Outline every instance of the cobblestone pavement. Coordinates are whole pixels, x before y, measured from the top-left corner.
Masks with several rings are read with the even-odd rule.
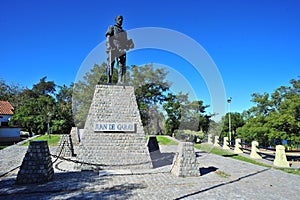
[[[160,146],[162,154],[156,153],[150,156],[155,161],[154,165],[155,169],[135,171],[124,170],[120,171],[101,171],[101,177],[97,171],[79,171],[73,170],[74,163],[59,160],[54,164],[55,170],[55,179],[47,184],[15,185],[15,182],[18,169],[12,171],[8,174],[0,178],[0,199],[105,199],[209,199],[299,199],[299,190],[300,176],[284,173],[284,172],[255,165],[232,159],[202,152],[197,152],[199,165],[199,169],[201,173],[201,177],[187,177],[185,178],[177,177],[169,173],[172,165],[172,159],[176,154],[177,146]],[[15,147],[7,150],[6,154],[0,151],[0,169],[1,173],[8,171],[9,164],[12,165],[21,164],[24,155],[27,147]],[[50,148],[54,153],[54,149]]]
[[[25,154],[27,150],[27,147],[23,146],[15,145],[10,146],[5,148],[6,149],[0,150],[0,176],[4,175],[5,173],[14,169],[22,164],[22,161]]]

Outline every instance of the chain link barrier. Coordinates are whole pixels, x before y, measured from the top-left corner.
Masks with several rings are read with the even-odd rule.
[[[50,153],[50,149],[49,151],[49,154],[52,156],[56,157],[56,160],[52,162],[52,165],[54,165],[55,161],[56,163],[59,158],[63,150],[64,144],[65,146],[65,141],[64,141],[61,149],[58,155],[59,156],[53,155]],[[22,165],[23,164],[19,165],[16,167],[15,167],[12,169],[0,175],[0,179],[1,178],[5,176],[11,172],[21,167]]]
[[[56,155],[56,160],[52,162],[52,166],[56,161],[57,163],[57,161],[59,158],[64,148],[64,146],[66,142],[67,141],[64,141],[60,151],[58,155],[57,157]],[[53,155],[51,153],[50,154],[53,158]]]
[[[76,160],[69,158],[62,157],[61,154],[64,148],[65,142],[65,140],[60,151],[58,155],[49,154],[56,159],[54,160],[56,161],[52,162],[53,166],[55,162],[59,159],[77,164],[87,165],[92,166],[96,166],[99,170],[103,170],[104,169],[100,167],[121,167],[132,166],[136,166],[151,163],[165,160],[166,161],[171,161],[172,158],[172,166],[170,171],[170,173],[173,168],[174,162],[173,164],[174,157],[175,159],[178,155],[178,153],[177,153],[174,155],[163,156],[163,157],[155,159],[150,161],[130,164],[116,165],[111,165],[96,163],[87,162],[78,160]],[[58,164],[55,164],[56,168],[57,168]],[[65,171],[65,170],[60,169],[60,170]]]
[[[67,172],[69,170],[60,169],[58,168],[58,164],[59,164],[63,161],[60,162],[56,164],[55,163],[60,159],[65,161],[72,162],[76,164],[82,164],[86,165],[95,166],[100,170],[104,170],[103,167],[117,167],[136,166],[151,163],[161,161],[172,161],[172,166],[169,172],[171,172],[174,166],[174,159],[176,159],[178,155],[178,153],[175,153],[175,155],[170,155],[155,159],[148,162],[143,162],[131,164],[117,165],[110,165],[95,163],[86,162],[63,157],[61,155],[64,149],[66,142],[65,140],[58,154],[56,155],[50,153],[50,155],[56,160],[52,161],[52,165],[56,167],[59,170]],[[20,165],[5,173],[0,175],[0,178],[5,176],[11,172],[21,167],[21,165]]]

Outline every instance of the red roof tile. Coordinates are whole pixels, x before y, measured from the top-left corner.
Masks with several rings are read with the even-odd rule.
[[[13,112],[14,109],[12,105],[7,101],[0,101],[0,115],[11,115],[15,114]]]

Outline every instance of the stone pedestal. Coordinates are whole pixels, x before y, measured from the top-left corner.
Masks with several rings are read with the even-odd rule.
[[[16,183],[19,184],[28,184],[41,183],[45,183],[52,180],[54,176],[54,172],[52,164],[51,157],[48,146],[47,141],[31,141],[28,149],[26,153],[19,171],[17,177]]]
[[[199,167],[197,162],[195,153],[193,143],[189,142],[180,142],[179,145],[179,151],[177,156],[173,167],[171,172],[177,176],[182,177],[188,177],[199,176],[200,174],[200,172]]]
[[[71,136],[70,134],[63,134],[60,139],[58,147],[56,153],[57,156],[66,157],[71,157],[75,156],[74,151],[73,145],[72,141]]]
[[[152,168],[152,162],[146,144],[146,139],[141,120],[134,92],[134,88],[130,86],[116,85],[96,85],[93,99],[85,125],[84,132],[79,145],[78,160],[84,162],[80,167],[82,170],[101,169],[137,169]]]
[[[282,145],[276,145],[276,149],[275,158],[274,163],[273,161],[274,166],[280,167],[284,167],[286,168],[290,167],[289,162],[287,160],[285,151],[285,147]]]

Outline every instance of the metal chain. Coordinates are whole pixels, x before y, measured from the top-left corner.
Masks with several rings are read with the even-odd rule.
[[[94,163],[87,162],[76,160],[55,155],[51,155],[53,154],[50,155],[57,158],[56,160],[60,159],[63,160],[71,162],[78,164],[82,164],[94,166],[99,166],[97,167],[102,166],[108,167],[119,166],[134,166],[144,164],[150,163],[162,160],[168,160],[168,161],[170,160],[166,158],[168,158],[175,157],[173,155],[165,156],[164,157],[149,161],[150,162],[144,162],[131,164],[119,165],[110,165]]]
[[[62,152],[66,141],[64,141],[60,151],[55,161],[51,163],[53,164],[58,160]],[[49,155],[54,156],[52,154]]]
[[[20,165],[16,167],[0,175],[0,179],[1,178],[5,176],[11,172],[21,167],[23,165]],[[61,155],[65,142],[64,140],[63,146],[60,152],[59,153],[59,157]],[[57,163],[57,161],[59,158],[58,156],[57,159],[53,162],[52,163],[53,165],[56,161]],[[49,155],[54,156],[52,154]]]

